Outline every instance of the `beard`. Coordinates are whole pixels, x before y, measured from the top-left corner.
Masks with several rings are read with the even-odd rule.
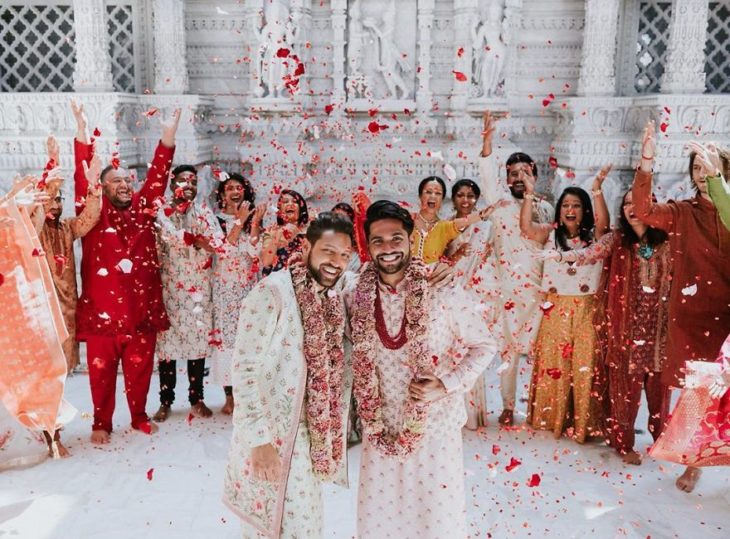
[[[332,277],[323,273],[319,268],[315,268],[308,260],[307,262],[307,267],[310,274],[315,281],[320,285],[326,288],[330,288],[335,285],[341,276],[342,272],[341,270],[336,276]]]
[[[524,195],[525,191],[524,188],[524,184],[523,184],[518,187],[516,187],[513,185],[509,185],[509,189],[513,197],[519,199],[524,199]]]
[[[383,263],[378,259],[382,256],[387,256],[394,253],[389,253],[373,258],[373,262],[376,269],[379,273],[390,275],[398,273],[406,268],[410,262],[411,258],[410,250],[406,253],[397,253],[403,255],[401,259],[396,263],[391,263],[389,264]]]

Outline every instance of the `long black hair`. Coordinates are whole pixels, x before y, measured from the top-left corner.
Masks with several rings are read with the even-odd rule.
[[[632,191],[628,190],[623,196],[620,210],[619,225],[622,235],[622,243],[624,247],[629,248],[638,243],[643,239],[650,247],[655,247],[667,241],[668,235],[665,231],[649,226],[646,231],[643,237],[639,238],[633,228],[629,223],[625,215],[624,207],[627,195]]]
[[[294,198],[299,208],[299,215],[297,224],[301,226],[309,222],[309,218],[307,204],[303,196],[294,190],[285,189],[281,191],[279,199],[280,201],[283,196],[288,195]],[[285,222],[282,216],[277,213],[277,225],[283,226]]]
[[[563,251],[570,250],[567,243],[567,228],[561,222],[561,206],[566,196],[572,195],[578,198],[581,202],[583,214],[579,227],[579,237],[584,243],[589,244],[594,240],[594,233],[595,219],[592,204],[590,197],[586,191],[579,187],[572,186],[564,189],[558,200],[556,205],[554,222],[556,226],[555,233],[555,237],[556,247]]]
[[[473,180],[466,178],[459,180],[453,184],[451,191],[451,197],[452,201],[454,201],[458,192],[462,187],[466,187],[470,188],[473,192],[477,201],[480,197],[481,191],[478,185]]]

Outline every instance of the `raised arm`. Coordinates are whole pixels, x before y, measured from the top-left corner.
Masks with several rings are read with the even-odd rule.
[[[690,144],[690,149],[696,153],[695,163],[699,164],[702,168],[707,182],[708,194],[717,209],[724,226],[730,230],[730,189],[723,174],[722,162],[717,147],[713,144],[700,145],[694,142]]]
[[[496,129],[496,123],[490,112],[486,111],[483,116],[482,146],[478,166],[479,170],[481,194],[487,205],[491,206],[502,200],[511,200],[511,195],[505,182],[499,182],[497,165],[496,160],[492,152],[492,141],[494,133]]]
[[[181,115],[181,109],[177,108],[168,120],[159,119],[162,129],[162,133],[160,141],[156,148],[152,162],[144,183],[139,193],[141,202],[144,207],[151,208],[156,200],[163,197],[169,180],[169,174],[175,149],[175,139]]]
[[[86,196],[84,208],[78,216],[69,219],[69,224],[74,240],[84,236],[98,223],[101,213],[101,195],[100,176],[102,168],[101,160],[98,155],[94,155],[89,166],[84,161],[85,174],[89,188]]]
[[[670,204],[659,204],[654,202],[652,198],[652,173],[655,156],[655,125],[653,121],[648,121],[644,130],[642,142],[642,155],[640,165],[635,175],[632,191],[632,200],[636,216],[647,225],[667,231],[671,231],[675,225],[676,219],[676,208]]]
[[[533,201],[535,197],[534,190],[534,181],[528,177],[524,175],[525,193],[520,212],[520,228],[523,236],[544,245],[546,243],[553,228],[552,224],[544,223],[540,223],[533,221]]]
[[[613,165],[610,163],[602,168],[594,179],[592,189],[594,210],[595,214],[595,238],[599,239],[610,230],[610,218],[608,209],[602,189],[602,186],[610,171]]]
[[[84,205],[84,201],[89,189],[88,182],[85,175],[84,162],[89,163],[94,153],[94,148],[91,142],[88,132],[88,121],[83,106],[78,104],[72,100],[71,105],[72,112],[76,122],[77,128],[76,135],[74,141],[74,198],[76,215],[80,215],[83,210]]]

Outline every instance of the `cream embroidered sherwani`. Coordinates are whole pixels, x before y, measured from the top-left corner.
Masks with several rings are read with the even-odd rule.
[[[541,289],[543,263],[531,256],[543,246],[521,236],[520,213],[523,201],[512,196],[505,180],[499,181],[497,165],[493,154],[479,159],[481,191],[487,206],[504,200],[507,205],[496,208],[489,218],[492,224],[494,256],[498,280],[501,288],[504,328],[504,341],[503,360],[508,362],[506,369],[501,372],[502,397],[506,408],[513,409],[516,392],[517,360],[520,354],[529,354],[537,334],[542,314],[539,308],[544,298]],[[554,219],[553,207],[545,201],[535,199],[533,203],[533,221],[547,224]]]
[[[321,486],[312,469],[307,424],[303,410],[306,385],[306,361],[303,349],[304,331],[290,272],[286,270],[273,273],[258,283],[244,300],[239,319],[237,336],[234,349],[232,374],[235,405],[230,453],[224,483],[224,502],[244,521],[243,537],[253,537],[262,534],[267,537],[302,538],[321,538],[323,516]],[[270,443],[277,448],[282,461],[282,478],[276,482],[259,481],[252,477],[250,456],[251,448]],[[343,420],[346,425],[351,385],[351,372],[348,365],[345,375],[345,389],[343,393]],[[337,483],[346,482],[347,464],[344,455],[337,476]],[[343,429],[344,446],[347,429]]]
[[[165,307],[170,321],[170,329],[158,334],[156,349],[158,361],[191,360],[205,358],[208,354],[213,312],[212,289],[212,254],[203,249],[197,248],[185,241],[184,233],[205,237],[214,248],[220,246],[223,237],[212,212],[206,207],[192,204],[185,213],[174,212],[169,217],[165,215],[164,208],[160,209],[157,216],[158,234],[158,249]]]
[[[454,297],[466,292],[457,289],[432,290],[428,335],[429,352],[437,357],[436,375],[441,379],[448,391],[446,396],[430,405],[425,434],[417,449],[402,461],[382,454],[369,442],[365,425],[358,494],[358,539],[410,539],[463,538],[467,536],[465,502],[462,436],[461,430],[467,419],[463,396],[471,387],[497,351],[495,342],[487,330],[478,306],[464,310],[463,305],[468,304],[469,299]],[[400,431],[409,384],[414,374],[404,364],[407,345],[398,350],[387,350],[375,334],[377,355],[374,361],[379,372],[384,407],[383,416],[389,433]],[[405,307],[405,295],[402,284],[394,293],[381,284],[381,299],[385,321],[390,335],[395,335],[400,327]],[[347,284],[345,297],[349,312],[354,306],[356,279]]]

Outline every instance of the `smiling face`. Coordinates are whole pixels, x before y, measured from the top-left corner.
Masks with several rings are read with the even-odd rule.
[[[402,222],[397,219],[384,219],[373,222],[370,226],[370,230],[368,242],[368,250],[371,258],[377,270],[384,275],[394,275],[404,271],[410,261],[410,238]]]
[[[444,196],[444,192],[439,182],[434,180],[425,184],[419,196],[421,204],[421,209],[425,211],[436,212],[440,211]]]
[[[507,181],[510,191],[514,197],[520,199],[524,198],[525,190],[525,178],[529,179],[534,183],[535,179],[532,166],[530,163],[522,162],[517,162],[509,165],[507,172]]]
[[[114,169],[112,168],[105,173],[101,179],[102,189],[104,195],[111,203],[114,206],[121,209],[126,209],[131,205],[133,192],[132,185],[132,179],[128,170],[120,168]]]
[[[197,194],[197,188],[198,182],[197,175],[193,172],[189,171],[185,171],[175,175],[171,182],[171,188],[174,194],[174,200],[179,202],[186,201],[190,201],[194,200]]]
[[[693,183],[701,195],[707,195],[707,186],[706,177],[710,173],[700,164],[698,159],[693,159],[691,171],[691,178]]]
[[[63,198],[60,192],[56,192],[55,194],[52,194],[50,200],[43,203],[45,215],[47,219],[54,221],[58,221],[62,213],[63,203]]]
[[[243,184],[236,180],[230,178],[224,186],[223,197],[223,205],[227,208],[238,208],[244,199],[244,188]]]
[[[473,189],[469,186],[466,185],[459,188],[453,201],[458,217],[467,216],[472,213],[476,205],[477,197]]]
[[[312,245],[307,241],[304,246],[303,253],[307,260],[307,266],[313,278],[322,286],[328,288],[333,287],[346,268],[352,255],[352,241],[349,235],[327,229],[318,240]]]
[[[280,216],[285,223],[289,223],[298,224],[299,218],[300,217],[299,206],[295,197],[289,194],[282,194],[279,199],[277,206],[279,218]]]
[[[572,232],[576,231],[579,227],[583,218],[583,206],[581,200],[576,195],[567,194],[563,199],[560,209],[560,221],[566,228]]]
[[[628,191],[624,199],[623,203],[622,210],[627,221],[631,226],[636,226],[642,224],[642,221],[635,216],[633,202],[632,191]]]

